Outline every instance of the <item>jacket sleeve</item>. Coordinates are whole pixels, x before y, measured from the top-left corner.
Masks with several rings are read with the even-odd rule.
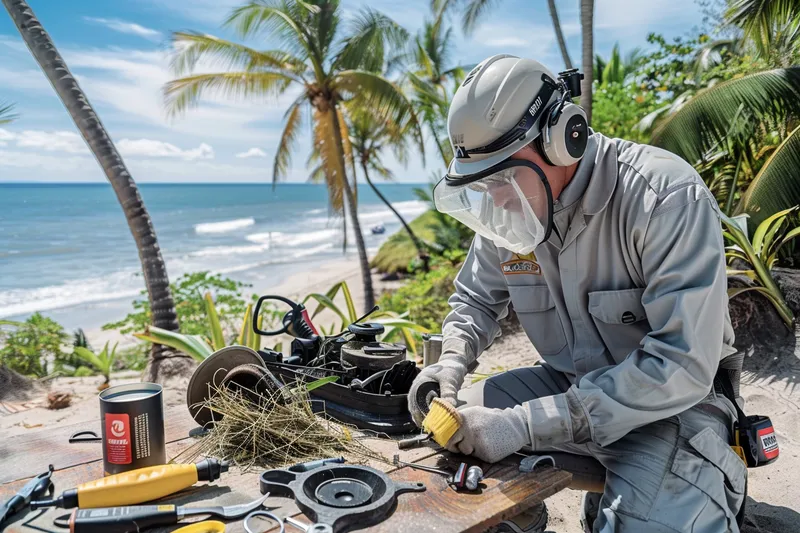
[[[564,442],[584,443],[590,440],[602,446],[614,442],[635,428],[678,414],[698,403],[709,394],[723,348],[724,315],[727,304],[727,282],[723,240],[716,202],[701,184],[693,183],[668,194],[655,204],[640,245],[642,270],[645,283],[642,301],[651,330],[643,339],[640,346],[619,364],[598,369],[586,374],[565,393],[528,402],[529,427],[534,449]]]
[[[500,332],[498,321],[507,315],[510,298],[500,263],[497,249],[491,241],[476,235],[471,245],[466,259],[454,282],[455,292],[450,298],[448,302],[452,309],[443,322],[442,326],[443,338],[442,354],[456,353],[465,355],[467,365],[472,364],[477,358],[494,340]]]

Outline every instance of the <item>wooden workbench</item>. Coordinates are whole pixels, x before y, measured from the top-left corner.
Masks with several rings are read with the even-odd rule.
[[[370,466],[388,473],[393,480],[421,482],[426,485],[426,492],[400,494],[395,510],[390,517],[376,526],[359,530],[377,533],[479,532],[536,504],[566,487],[572,478],[569,473],[548,467],[542,468],[531,474],[518,473],[518,460],[510,459],[494,465],[478,464],[484,469],[485,477],[481,490],[475,493],[456,492],[448,487],[443,476],[406,467],[397,468],[381,462],[370,462]],[[96,428],[83,423],[6,438],[0,437],[0,502],[14,495],[31,477],[46,471],[50,463],[56,468],[53,478],[57,494],[84,482],[103,476],[101,443],[68,444],[68,437],[78,430],[93,429],[99,431],[99,421]],[[200,483],[163,501],[179,505],[229,505],[249,502],[259,498],[258,472],[244,473],[232,468],[213,484]],[[417,462],[431,466],[447,467],[463,458],[453,457],[432,447],[425,447],[400,451],[392,439],[370,439],[364,442],[371,448],[389,459],[398,452],[404,462]],[[172,458],[196,441],[189,433],[198,427],[183,405],[167,408],[166,414],[167,458]],[[39,531],[64,532],[53,525],[53,518],[71,512],[62,508],[18,513],[3,531],[10,533]],[[264,504],[279,516],[294,516],[302,522],[309,523],[309,519],[300,513],[292,499],[271,497]],[[243,533],[242,520],[227,523],[227,532]],[[152,529],[153,533],[172,531],[179,525],[168,529]],[[254,524],[266,527],[268,523],[254,520]],[[295,529],[287,524],[287,533]]]

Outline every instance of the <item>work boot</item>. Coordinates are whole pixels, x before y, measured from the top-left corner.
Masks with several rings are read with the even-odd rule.
[[[597,517],[600,507],[601,499],[603,495],[602,493],[589,492],[584,492],[582,499],[581,513],[580,520],[584,533],[592,533],[593,525]]]
[[[545,533],[548,517],[547,508],[543,502],[526,510],[514,517],[488,529],[486,533]]]

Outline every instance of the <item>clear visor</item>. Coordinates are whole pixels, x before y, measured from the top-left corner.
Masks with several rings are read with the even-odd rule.
[[[530,253],[547,237],[552,216],[552,203],[550,191],[538,173],[525,162],[520,162],[520,166],[510,166],[474,181],[457,185],[443,178],[434,189],[434,199],[437,210],[453,217],[484,237],[490,239],[498,246],[520,254]]]

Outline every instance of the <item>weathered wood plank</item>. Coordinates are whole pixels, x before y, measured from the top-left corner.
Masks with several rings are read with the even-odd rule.
[[[93,424],[78,423],[51,429],[46,429],[0,439],[0,475],[0,483],[6,483],[35,476],[47,470],[49,464],[53,464],[56,469],[64,469],[76,465],[90,462],[102,457],[101,442],[68,444],[69,437],[78,431],[87,430],[94,430],[100,435],[100,420]],[[168,422],[165,428],[165,435],[167,443],[186,438],[191,430],[198,427],[185,405],[171,406],[165,410],[165,418]]]

